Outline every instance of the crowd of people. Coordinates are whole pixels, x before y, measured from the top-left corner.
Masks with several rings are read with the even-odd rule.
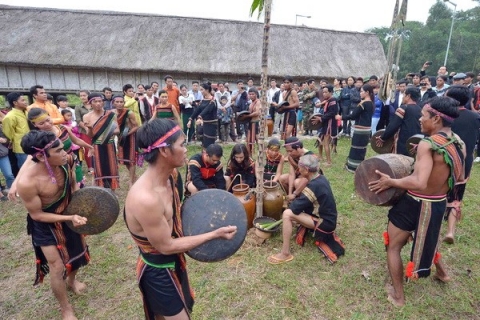
[[[37,284],[50,271],[52,289],[60,305],[63,319],[75,319],[74,313],[66,294],[66,285],[78,293],[86,287],[76,279],[77,270],[91,259],[83,236],[72,236],[73,232],[62,226],[67,220],[76,225],[87,224],[87,219],[79,215],[67,216],[62,215],[74,192],[85,185],[83,171],[93,175],[95,185],[115,191],[120,186],[118,165],[125,165],[129,173],[129,191],[125,203],[125,222],[140,251],[138,277],[147,317],[172,316],[187,318],[193,304],[183,253],[213,238],[233,239],[237,227],[227,226],[202,235],[183,237],[180,210],[182,199],[209,187],[230,191],[240,182],[255,189],[257,171],[255,148],[261,113],[260,94],[249,78],[246,87],[241,79],[237,81],[237,90],[230,92],[228,83],[193,83],[190,92],[185,85],[178,86],[171,76],[166,76],[163,90],[156,81],[148,85],[124,85],[122,94],[116,96],[108,86],[100,93],[78,92],[82,104],[70,109],[66,96],[58,96],[54,105],[42,85],[35,85],[29,90],[35,101],[29,107],[23,94],[13,92],[6,96],[11,109],[2,116],[0,164],[6,182],[4,199],[20,196],[29,213],[29,227],[37,259]],[[268,263],[276,265],[291,261],[290,242],[296,224],[296,242],[303,246],[308,232],[312,232],[318,249],[332,263],[345,253],[345,246],[336,233],[337,212],[334,194],[320,166],[331,166],[339,137],[351,137],[351,147],[345,166],[352,173],[364,159],[373,132],[385,129],[374,141],[379,146],[393,137],[395,141],[392,153],[411,155],[405,143],[412,135],[423,133],[426,137],[416,147],[416,160],[413,174],[401,179],[394,179],[380,172],[368,187],[377,194],[391,187],[409,190],[389,211],[389,224],[384,236],[392,285],[387,291],[388,300],[397,306],[404,306],[402,248],[413,232],[414,246],[405,273],[411,279],[429,276],[432,265],[436,266],[435,277],[443,281],[449,281],[438,252],[439,236],[443,217],[448,221],[445,243],[453,243],[456,223],[460,217],[463,194],[474,161],[474,150],[478,140],[480,123],[473,75],[460,73],[447,76],[445,67],[440,68],[436,77],[425,76],[428,61],[418,74],[410,74],[396,84],[396,89],[386,102],[379,98],[380,81],[378,77],[337,79],[331,84],[322,79],[318,90],[314,78],[297,84],[287,75],[279,88],[273,78],[266,96],[274,135],[268,142],[263,180],[280,183],[289,206],[282,213],[282,251],[267,258]],[[297,135],[313,136],[315,129],[318,136],[318,152],[306,149]],[[202,151],[186,160],[186,144],[201,140]],[[230,140],[235,143],[224,167],[221,161],[224,143]],[[148,162],[148,168],[137,180],[135,167]],[[185,184],[177,169],[187,164]],[[283,172],[285,162],[289,164],[288,172]]]

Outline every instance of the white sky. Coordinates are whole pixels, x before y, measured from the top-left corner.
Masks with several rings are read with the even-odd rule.
[[[277,0],[273,0],[272,23],[279,24],[295,25],[296,19],[298,25],[327,29],[364,32],[368,28],[390,26],[395,0]],[[103,10],[194,17],[234,20],[257,21],[255,14],[254,18],[249,18],[249,10],[252,0],[189,0],[157,1],[99,0],[0,0],[0,4],[16,6],[25,6],[90,10]],[[410,0],[408,6],[407,20],[411,20],[425,22],[430,8],[437,0]],[[477,4],[472,0],[452,0],[457,6],[457,10],[467,10],[472,8]],[[312,16],[311,18],[297,17],[296,15]],[[453,5],[447,2],[447,6],[453,9]]]

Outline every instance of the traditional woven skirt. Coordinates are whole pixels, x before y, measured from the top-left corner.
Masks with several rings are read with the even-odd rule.
[[[352,143],[347,160],[347,165],[346,163],[347,170],[351,171],[351,172],[355,171],[360,164],[365,158],[366,153],[368,144],[370,139],[371,132],[371,128],[369,127],[355,126],[353,135],[352,139]]]

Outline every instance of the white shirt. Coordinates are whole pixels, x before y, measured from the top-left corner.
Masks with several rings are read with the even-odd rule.
[[[179,103],[184,105],[185,107],[185,109],[191,109],[192,107],[192,102],[194,101],[194,97],[193,94],[189,93],[187,93],[187,97],[186,97],[182,95],[179,96]]]
[[[275,89],[270,88],[267,92],[267,101],[269,105],[270,103],[271,105],[272,101],[274,94],[280,90],[278,87],[275,87]]]

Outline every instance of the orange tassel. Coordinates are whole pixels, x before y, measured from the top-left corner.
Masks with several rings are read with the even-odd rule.
[[[383,234],[383,237],[385,246],[388,246],[389,244],[389,236],[387,231],[386,230]]]
[[[315,244],[317,246],[321,245],[320,244],[320,242],[316,241]]]
[[[411,261],[409,261],[406,266],[405,272],[405,276],[409,279],[414,277],[414,272],[413,274],[415,264]]]
[[[71,273],[72,267],[72,265],[68,263],[68,264],[65,265],[67,272],[67,274]]]
[[[437,251],[435,254],[434,261],[433,260],[434,264],[437,264],[441,258],[441,254]]]
[[[39,264],[41,264],[41,260],[39,259],[37,259],[36,262],[37,266]]]
[[[60,250],[62,249],[62,245],[57,245],[57,249]]]

